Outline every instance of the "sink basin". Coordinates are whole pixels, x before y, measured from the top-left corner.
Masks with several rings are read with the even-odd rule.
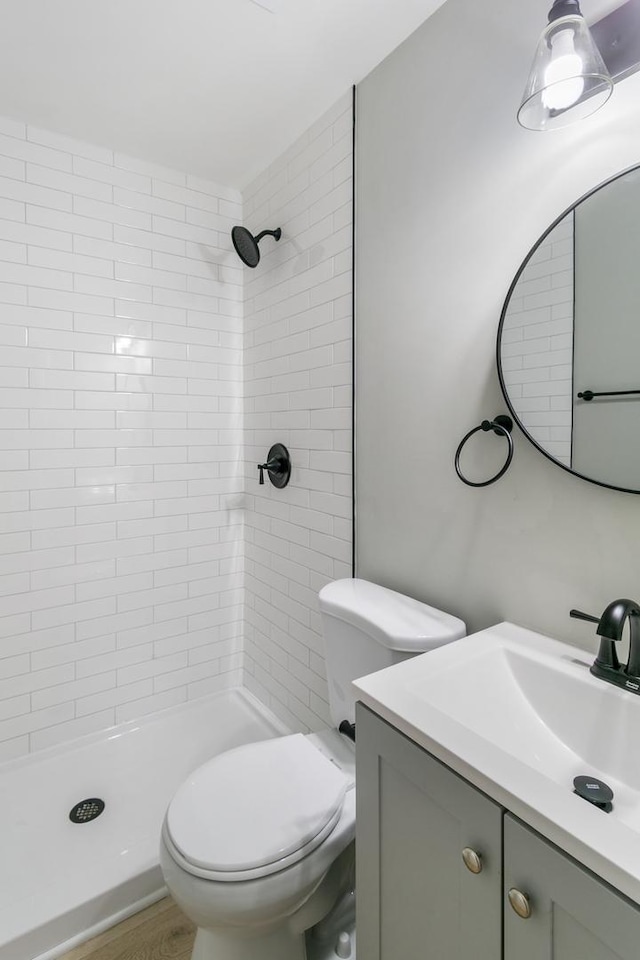
[[[559,783],[570,787],[574,775],[589,774],[616,781],[616,813],[620,813],[623,796],[630,792],[635,796],[640,788],[640,698],[595,678],[588,671],[594,656],[580,658],[580,651],[545,653],[538,646],[517,648],[497,643],[480,643],[469,650],[469,659],[462,663],[457,662],[463,651],[455,650],[454,664],[407,683],[407,694],[420,699],[426,698],[431,705],[473,728],[475,732]]]
[[[447,764],[635,900],[640,904],[640,697],[594,677],[588,672],[595,655],[506,622],[354,682],[359,699]],[[573,778],[584,775],[605,781],[614,792],[613,811],[607,814],[573,794]]]

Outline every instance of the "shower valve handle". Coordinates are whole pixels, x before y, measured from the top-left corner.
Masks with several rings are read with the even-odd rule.
[[[283,459],[279,457],[270,458],[265,464],[258,464],[258,468],[260,472],[259,484],[264,485],[264,471],[280,473],[283,469]]]
[[[259,484],[263,486],[265,482],[264,475],[264,471],[267,471],[271,484],[277,488],[283,488],[288,484],[291,473],[291,462],[288,450],[282,443],[276,443],[269,449],[266,462],[257,464],[259,472]]]

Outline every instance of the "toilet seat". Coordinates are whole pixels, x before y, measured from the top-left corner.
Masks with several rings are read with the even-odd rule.
[[[214,880],[231,881],[255,879],[278,871],[306,857],[330,835],[339,820],[346,792],[354,782],[300,733],[244,746],[217,756],[196,770],[177,792],[168,809],[163,830],[166,844],[179,865],[194,875]]]

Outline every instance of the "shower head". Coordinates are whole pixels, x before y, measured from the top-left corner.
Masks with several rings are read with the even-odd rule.
[[[261,239],[265,236],[273,236],[277,242],[281,237],[281,227],[274,230],[263,230],[255,238],[247,228],[240,226],[234,226],[231,232],[232,242],[237,253],[243,262],[249,267],[254,268],[257,266],[260,260],[260,253],[258,245]]]

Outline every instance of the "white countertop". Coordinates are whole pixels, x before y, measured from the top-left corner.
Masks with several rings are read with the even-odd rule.
[[[359,701],[631,899],[640,905],[640,697],[594,678],[588,671],[594,656],[510,623],[504,623],[353,682]],[[573,794],[573,777],[583,773],[603,779],[614,789],[614,812],[608,815]],[[532,663],[532,673],[551,680],[535,691],[538,701],[505,663]],[[561,730],[554,725],[553,709]]]

